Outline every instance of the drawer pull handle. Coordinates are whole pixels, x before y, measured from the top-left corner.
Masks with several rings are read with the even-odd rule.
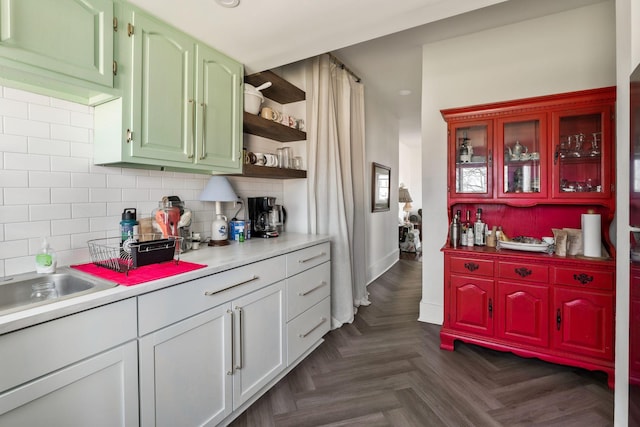
[[[478,269],[479,269],[479,265],[475,263],[471,262],[464,264],[464,267],[471,272],[473,272]]]
[[[579,274],[574,274],[573,276],[574,280],[575,280],[584,285],[593,281],[594,277],[583,273]]]
[[[309,261],[313,260],[317,258],[323,257],[327,254],[325,252],[321,252],[320,254],[304,259],[297,261],[300,263],[305,263]]]
[[[224,289],[223,289],[216,291],[207,291],[205,292],[205,296],[211,296],[216,294],[244,284],[246,284],[260,279],[260,277],[255,275],[253,277],[249,279],[235,284]]]
[[[324,281],[322,281],[322,282],[313,288],[303,292],[299,292],[298,295],[299,296],[305,296],[322,287],[326,285],[328,283]]]
[[[238,313],[239,335],[238,339],[239,351],[238,358],[236,361],[235,369],[240,371],[243,367],[243,311],[241,307],[235,307],[235,309]]]
[[[520,276],[520,277],[524,278],[532,274],[532,270],[528,269],[525,267],[518,267],[520,268],[515,268],[514,272]]]
[[[313,332],[328,320],[324,317],[322,317],[319,323],[306,333],[304,334],[299,334],[299,338],[305,338]]]
[[[233,317],[233,313],[231,310],[227,310],[227,314],[229,315],[230,320],[231,336],[230,334],[231,340],[231,354],[230,361],[231,365],[226,373],[228,375],[233,375],[234,371],[234,363],[233,359],[234,353],[234,336]]]

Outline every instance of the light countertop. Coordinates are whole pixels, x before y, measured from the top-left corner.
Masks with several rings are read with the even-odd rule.
[[[116,286],[109,289],[75,297],[11,313],[0,315],[0,334],[6,333],[92,308],[122,300],[231,269],[281,255],[315,245],[330,241],[330,237],[325,235],[316,235],[293,233],[284,233],[276,238],[265,239],[253,238],[241,243],[233,242],[226,246],[214,247],[202,246],[197,250],[187,252],[181,255],[180,259],[185,261],[208,265],[203,268],[174,276],[130,286]]]

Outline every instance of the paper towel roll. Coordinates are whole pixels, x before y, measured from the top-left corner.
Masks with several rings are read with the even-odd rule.
[[[584,256],[591,257],[602,257],[601,248],[601,214],[582,214],[581,221],[583,238],[584,252]]]

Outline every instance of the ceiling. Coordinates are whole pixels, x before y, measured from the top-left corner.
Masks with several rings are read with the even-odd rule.
[[[327,52],[332,52],[362,79],[367,91],[375,91],[380,99],[396,114],[400,125],[400,138],[409,145],[420,144],[420,123],[422,44],[466,34],[608,0],[405,0],[399,1],[377,0],[241,0],[237,8],[225,8],[211,0],[129,0],[133,3],[243,63],[247,73],[278,67]],[[410,91],[409,95],[399,95],[400,90]]]

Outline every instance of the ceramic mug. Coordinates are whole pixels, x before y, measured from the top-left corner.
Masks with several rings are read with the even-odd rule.
[[[255,157],[256,155],[256,160],[255,164],[261,166],[265,166],[266,164],[266,157],[264,153],[254,153]]]
[[[274,167],[278,165],[278,159],[276,155],[271,153],[268,153],[264,155],[265,159],[265,166]]]
[[[271,120],[278,122],[280,122],[282,119],[282,114],[280,111],[272,110],[272,115]]]
[[[272,120],[273,114],[273,109],[269,107],[263,107],[261,111],[261,117],[270,120]]]

